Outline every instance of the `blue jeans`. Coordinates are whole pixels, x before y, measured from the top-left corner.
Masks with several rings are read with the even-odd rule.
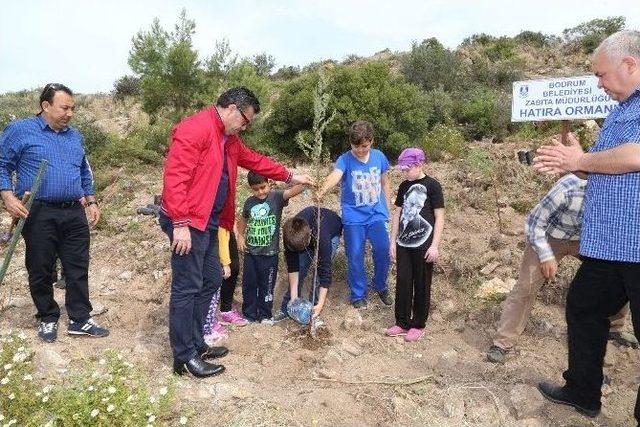
[[[353,303],[360,300],[366,300],[367,284],[365,265],[365,246],[367,239],[371,243],[374,267],[374,274],[372,282],[372,286],[378,293],[387,290],[387,279],[390,267],[390,258],[389,253],[390,239],[386,221],[378,221],[373,223],[364,225],[343,225],[344,233],[345,247],[348,263],[348,281],[351,293],[349,300]]]
[[[169,311],[169,334],[174,360],[178,363],[184,363],[195,357],[206,345],[203,338],[203,327],[213,295],[220,287],[222,280],[222,271],[219,258],[217,228],[209,228],[203,232],[190,227],[191,241],[192,246],[190,252],[184,255],[178,255],[173,252],[171,258],[172,278]],[[173,239],[173,226],[170,220],[165,215],[160,215],[160,224],[162,229],[168,236],[171,243]]]
[[[298,294],[301,297],[303,284],[312,262],[312,252],[305,250],[299,253]],[[290,287],[287,286],[281,305],[281,313],[287,313],[287,306],[291,298]],[[340,241],[340,235],[333,237],[330,242],[331,246],[331,261],[335,257]],[[316,288],[316,298],[313,300],[313,284],[311,285],[309,301],[310,299],[315,306],[319,290]]]

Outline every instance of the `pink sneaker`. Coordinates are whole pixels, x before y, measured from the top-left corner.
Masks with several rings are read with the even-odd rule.
[[[386,330],[386,335],[392,337],[407,335],[408,331],[404,329],[397,325],[394,325]]]
[[[245,326],[250,322],[243,318],[238,311],[232,309],[232,310],[225,312],[220,312],[220,324],[224,325]]]
[[[415,342],[421,339],[424,334],[424,329],[411,328],[407,333],[405,337],[405,341],[408,342]]]

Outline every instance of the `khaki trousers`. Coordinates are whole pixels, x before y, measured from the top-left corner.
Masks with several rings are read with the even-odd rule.
[[[542,274],[538,257],[531,245],[527,242],[522,260],[518,280],[506,299],[495,338],[493,344],[505,350],[510,350],[524,330],[531,312],[532,306],[541,287],[546,280]],[[548,240],[558,263],[566,256],[578,256],[579,241],[553,239],[549,238]],[[619,331],[623,328],[630,306],[626,304],[616,315],[610,317],[611,329]]]

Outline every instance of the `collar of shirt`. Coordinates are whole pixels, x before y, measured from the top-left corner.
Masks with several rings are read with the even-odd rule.
[[[41,113],[36,115],[36,120],[43,131],[48,127],[52,131],[56,132],[54,129],[52,129],[44,118]],[[65,126],[64,128],[57,132],[65,132],[68,131],[69,127]]]

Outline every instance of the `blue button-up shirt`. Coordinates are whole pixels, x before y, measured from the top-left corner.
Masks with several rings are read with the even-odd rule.
[[[13,190],[12,173],[16,172],[15,194],[19,197],[33,185],[42,159],[48,160],[48,166],[36,198],[45,201],[56,202],[77,200],[85,196],[94,194],[93,179],[91,169],[86,157],[83,145],[83,138],[79,131],[68,126],[57,132],[50,128],[42,116],[38,115],[12,122],[8,125],[0,136],[0,190]]]
[[[584,207],[583,230],[581,238],[580,254],[588,257],[611,261],[640,262],[640,172],[620,174],[607,174],[589,173]],[[590,151],[597,152],[613,148],[625,143],[640,143],[640,89],[637,89],[631,96],[614,108],[606,119],[597,140]]]

